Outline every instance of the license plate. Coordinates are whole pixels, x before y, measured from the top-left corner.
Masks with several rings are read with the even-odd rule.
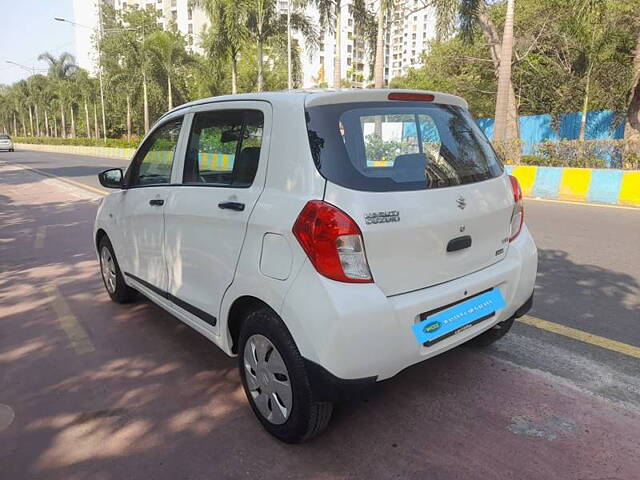
[[[428,316],[412,326],[413,332],[418,342],[426,346],[430,346],[494,315],[496,311],[507,306],[499,289],[493,289]]]

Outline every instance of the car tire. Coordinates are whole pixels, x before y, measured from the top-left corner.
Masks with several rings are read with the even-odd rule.
[[[10,149],[9,152],[14,152],[15,150],[14,149]]]
[[[269,308],[263,308],[249,314],[243,322],[239,339],[239,364],[241,380],[249,403],[257,418],[269,433],[283,442],[292,444],[305,442],[317,435],[327,426],[332,414],[333,403],[314,401],[309,379],[302,357],[291,335],[278,315]]]
[[[110,241],[106,235],[100,240],[98,249],[101,274],[105,287],[112,301],[116,303],[127,303],[133,301],[137,294],[136,290],[126,285],[112,246]]]
[[[505,321],[499,323],[490,329],[468,341],[467,344],[472,347],[485,347],[490,345],[504,337],[508,333],[512,326],[515,320],[513,317]]]

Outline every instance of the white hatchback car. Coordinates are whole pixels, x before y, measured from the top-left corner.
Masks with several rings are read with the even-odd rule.
[[[5,134],[0,134],[0,150],[6,150],[10,152],[14,152],[14,145],[9,135]]]
[[[119,190],[104,198],[97,214],[94,237],[105,285],[113,301],[126,302],[138,291],[219,345],[228,355],[238,355],[241,381],[253,411],[267,431],[285,442],[301,442],[319,433],[329,421],[333,403],[354,395],[408,367],[468,341],[482,345],[498,340],[531,307],[537,267],[537,248],[523,221],[523,198],[517,180],[507,174],[461,98],[436,92],[385,90],[347,90],[247,94],[204,99],[178,107],[162,117],[144,139],[125,174],[118,168],[100,173],[101,185]]]

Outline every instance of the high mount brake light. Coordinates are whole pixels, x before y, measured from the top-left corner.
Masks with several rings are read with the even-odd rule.
[[[522,190],[516,177],[509,175],[511,185],[515,203],[511,221],[511,227],[509,241],[513,241],[518,236],[522,229],[524,218],[524,207]]]
[[[298,216],[292,230],[299,243],[318,272],[328,278],[339,281],[353,283],[371,283],[372,279],[365,252],[361,231],[355,221],[344,212],[331,204],[318,200],[308,201]]]
[[[411,101],[429,101],[429,102],[434,100],[434,95],[431,94],[413,93],[393,92],[388,95],[388,100]]]

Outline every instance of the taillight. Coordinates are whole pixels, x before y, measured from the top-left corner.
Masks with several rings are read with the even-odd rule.
[[[372,282],[372,278],[364,249],[364,245],[360,229],[353,219],[333,205],[319,200],[308,202],[300,213],[293,227],[293,233],[317,271],[324,276],[337,281],[356,283],[363,283]]]
[[[524,219],[524,207],[522,190],[516,177],[509,175],[515,204],[511,220],[511,228],[509,242],[513,241],[519,234],[521,232]]]

